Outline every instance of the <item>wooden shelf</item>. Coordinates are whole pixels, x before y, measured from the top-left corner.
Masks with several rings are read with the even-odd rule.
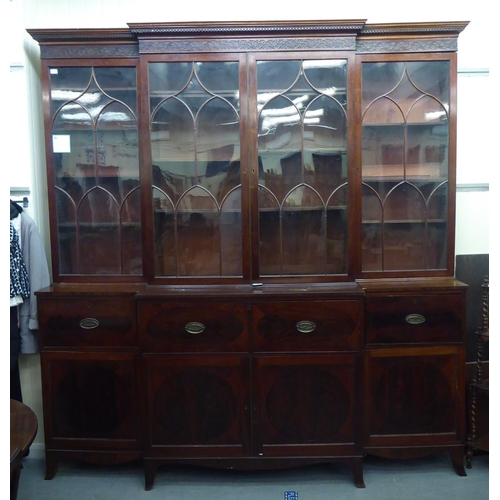
[[[402,219],[400,220],[384,220],[383,223],[386,224],[426,224],[424,223],[431,224],[442,224],[448,222],[444,219],[430,219],[426,220],[422,219],[410,219],[408,220]],[[382,220],[373,220],[365,219],[361,221],[364,224],[378,224],[376,223],[382,224]]]

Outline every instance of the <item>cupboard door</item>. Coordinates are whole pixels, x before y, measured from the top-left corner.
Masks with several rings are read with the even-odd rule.
[[[254,358],[253,373],[253,432],[257,454],[263,456],[333,456],[341,454],[354,454],[359,446],[358,404],[360,396],[358,389],[358,357],[351,355],[299,355],[295,356],[259,356]]]
[[[450,241],[451,232],[448,223],[450,216],[449,207],[453,205],[452,173],[454,104],[451,89],[451,60],[400,59],[382,62],[368,58],[361,62],[362,160],[362,272],[440,271],[449,269]]]
[[[85,353],[63,352],[45,352],[41,355],[43,379],[45,438],[47,448],[94,450],[110,449],[124,450],[137,448],[136,362],[134,353]]]
[[[147,433],[146,440],[148,449],[145,456],[184,457],[206,457],[241,456],[247,447],[249,433],[247,419],[249,400],[249,363],[246,357],[227,356],[185,356],[144,355],[144,366],[148,399]]]
[[[259,277],[282,277],[312,275],[346,275],[348,271],[347,245],[348,217],[347,213],[348,187],[347,181],[348,173],[348,59],[336,57],[319,59],[304,54],[303,58],[290,59],[289,55],[277,60],[278,54],[271,60],[259,59],[254,61],[257,98],[254,118],[257,130],[255,157],[253,161],[253,170],[258,173],[257,192],[258,212],[252,215],[258,218],[259,229],[258,240],[253,241],[255,254],[259,259]]]
[[[366,446],[420,446],[457,443],[464,438],[464,396],[465,382],[464,378],[465,362],[464,350],[460,348],[445,347],[441,348],[387,349],[373,350],[366,353],[365,362],[365,408]]]
[[[242,208],[246,195],[246,176],[241,175],[245,165],[243,122],[244,107],[240,103],[240,97],[245,95],[238,56],[225,59],[221,56],[207,61],[207,57],[147,61],[149,88],[149,125],[151,132],[151,163],[154,239],[154,275],[158,277],[181,278],[241,278],[244,274],[243,252],[244,224]]]
[[[58,61],[47,68],[50,85],[48,109],[51,127],[48,133],[52,150],[48,152],[50,173],[53,184],[50,196],[53,201],[58,254],[53,257],[58,266],[55,271],[58,275],[142,275],[141,218],[139,175],[139,130],[137,100],[137,73],[134,61],[93,61],[79,61],[77,66],[71,66],[65,61]]]

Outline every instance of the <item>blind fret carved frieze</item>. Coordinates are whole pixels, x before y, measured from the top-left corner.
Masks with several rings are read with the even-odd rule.
[[[75,59],[88,58],[119,58],[123,57],[130,58],[137,58],[139,55],[138,44],[130,44],[126,45],[122,44],[98,45],[88,45],[63,46],[53,45],[41,45],[40,51],[41,58],[48,59],[52,58],[56,59],[63,58]]]
[[[347,50],[354,51],[356,47],[356,42],[354,37],[344,37],[340,38],[282,38],[260,39],[229,39],[211,40],[207,39],[203,40],[191,39],[165,40],[139,40],[139,53],[145,53],[194,52],[200,52],[213,51],[217,52],[224,51],[236,52],[249,51],[288,50]]]
[[[457,50],[457,39],[453,38],[447,38],[443,39],[413,40],[357,40],[356,53],[386,53],[409,52],[453,52]]]

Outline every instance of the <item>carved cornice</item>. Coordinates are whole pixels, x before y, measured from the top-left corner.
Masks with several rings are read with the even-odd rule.
[[[360,33],[361,37],[368,35],[404,35],[413,34],[432,35],[445,34],[449,36],[453,34],[457,36],[462,32],[469,23],[467,22],[446,22],[444,23],[430,22],[428,23],[402,23],[380,24],[366,24]]]
[[[270,36],[300,35],[306,32],[312,35],[316,33],[341,35],[339,34],[357,34],[365,24],[365,20],[346,20],[344,21],[294,21],[272,22],[225,22],[191,23],[129,23],[130,30],[138,37],[152,37],[173,36],[180,37],[185,36],[224,35],[245,37],[250,36]]]
[[[415,52],[456,52],[458,47],[457,40],[458,36],[467,26],[469,22],[449,22],[445,23],[410,23],[388,24],[366,24],[357,37],[356,53],[392,53]]]
[[[135,35],[131,33],[129,29],[41,29],[28,29],[27,31],[32,37],[35,40],[41,44],[54,43],[84,42],[103,43],[111,41],[130,42],[136,41]]]
[[[41,45],[41,58],[138,58],[140,53],[219,52],[271,51],[276,50],[325,50],[354,51],[361,53],[439,52],[457,51],[457,36],[467,26],[468,22],[377,24],[368,24],[363,20],[348,20],[344,21],[316,21],[173,23],[130,23],[126,29],[32,29],[27,32]]]
[[[78,29],[44,30],[35,29],[26,31],[40,44],[41,59],[54,58],[126,58],[130,57],[137,58],[139,55],[137,39],[128,29]]]
[[[256,51],[293,50],[331,50],[354,51],[356,48],[356,40],[354,36],[352,37],[303,38],[273,38],[265,39],[261,38],[241,39],[181,39],[167,40],[169,39],[153,40],[147,39],[139,41],[139,53],[146,53],[200,52],[233,52]]]

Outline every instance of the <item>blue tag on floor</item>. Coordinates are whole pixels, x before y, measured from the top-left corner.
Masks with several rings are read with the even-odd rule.
[[[285,491],[284,494],[284,500],[298,500],[298,493],[295,491]]]

